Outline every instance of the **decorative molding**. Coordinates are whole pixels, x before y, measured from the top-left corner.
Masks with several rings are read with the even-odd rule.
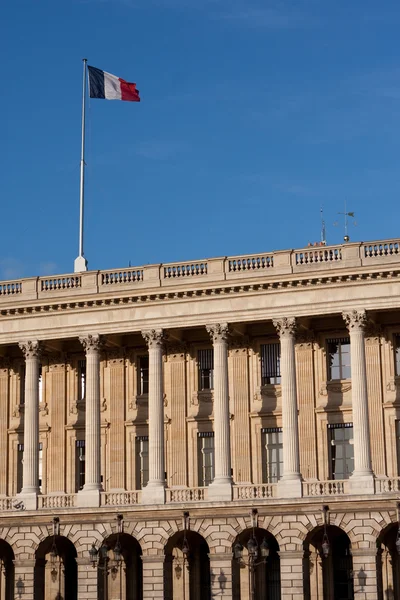
[[[192,394],[191,399],[191,404],[195,406],[199,406],[200,403],[212,403],[213,401],[213,391],[211,390],[202,390],[198,391],[194,391]]]
[[[151,329],[149,330],[143,330],[141,333],[146,342],[149,349],[159,347],[163,348],[164,344],[166,340],[166,335],[162,329]]]
[[[343,312],[342,315],[343,318],[349,331],[349,332],[354,331],[361,331],[365,332],[366,329],[369,322],[365,310],[353,310],[349,312]]]
[[[261,386],[260,391],[260,398],[258,399],[262,400],[262,397],[274,398],[278,398],[282,396],[282,394],[281,385],[275,385],[269,384],[271,385],[267,385]]]
[[[185,343],[168,343],[166,347],[167,356],[167,360],[172,362],[173,361],[180,362],[186,359],[187,347]]]
[[[319,392],[319,396],[326,396],[330,393],[335,394],[344,394],[352,389],[352,385],[351,380],[346,380],[342,381],[334,381],[322,382]]]
[[[228,341],[229,331],[229,327],[227,323],[217,323],[212,325],[206,325],[206,329],[210,336],[214,344],[219,343],[225,343]]]
[[[42,345],[40,341],[34,340],[27,340],[29,341],[19,342],[19,347],[22,351],[26,360],[33,358],[39,358],[41,354],[42,350]]]
[[[95,353],[99,352],[102,345],[102,337],[98,334],[90,334],[88,335],[79,337],[79,341],[83,346],[87,354],[91,353]]]
[[[46,401],[45,403],[40,403],[39,406],[39,413],[41,413],[41,416],[47,416],[49,413],[48,405]]]
[[[297,326],[296,319],[295,317],[285,317],[278,319],[273,319],[273,324],[276,329],[278,334],[280,338],[285,337],[292,337],[295,335]]]

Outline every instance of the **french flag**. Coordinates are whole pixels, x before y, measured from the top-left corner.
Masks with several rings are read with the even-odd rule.
[[[130,83],[118,77],[94,67],[88,65],[89,79],[89,90],[91,98],[97,98],[113,100],[118,100],[138,102],[140,101],[139,92],[136,88],[136,83]]]

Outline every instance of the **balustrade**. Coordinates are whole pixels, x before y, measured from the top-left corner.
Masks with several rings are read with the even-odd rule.
[[[136,491],[116,492],[104,492],[100,494],[101,500],[101,506],[126,506],[138,504],[141,502],[141,491],[137,490]]]
[[[81,276],[61,276],[63,277],[45,278],[40,278],[40,287],[41,291],[51,291],[58,290],[79,288],[81,285]]]
[[[348,480],[328,480],[330,481],[303,482],[303,496],[307,497],[318,496],[332,496],[343,495],[348,493]]]
[[[164,279],[165,279],[196,276],[207,275],[208,269],[207,262],[200,262],[196,263],[169,265],[164,266]]]
[[[191,502],[202,501],[207,499],[208,491],[208,487],[198,487],[194,488],[172,488],[166,490],[166,498],[167,502],[175,503],[182,502]]]
[[[233,499],[236,500],[263,499],[274,498],[277,494],[277,484],[249,484],[245,485],[233,485]]]
[[[125,284],[134,282],[143,281],[143,269],[131,269],[129,270],[121,270],[115,271],[101,272],[101,285]]]

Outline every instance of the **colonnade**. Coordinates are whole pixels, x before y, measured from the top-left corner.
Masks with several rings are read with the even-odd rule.
[[[350,480],[350,488],[353,493],[373,493],[374,484],[371,459],[364,337],[367,323],[366,311],[352,311],[342,315],[350,332],[351,350],[352,388],[355,470]],[[296,328],[296,317],[285,317],[272,321],[280,338],[281,352],[282,418],[283,436],[283,475],[278,485],[278,494],[282,497],[300,497],[302,493],[300,466],[295,354]],[[228,367],[228,347],[229,327],[227,323],[218,323],[206,326],[214,347],[214,428],[215,450],[215,478],[209,489],[208,499],[215,501],[224,501],[232,499],[231,454]],[[164,415],[163,376],[163,350],[164,332],[161,328],[142,331],[149,353],[149,390],[148,399],[149,415],[149,483],[143,491],[142,502],[146,504],[161,504],[165,502]],[[101,338],[97,333],[79,338],[86,352],[86,418],[85,425],[86,463],[85,486],[78,494],[78,506],[99,506],[102,487],[100,468],[100,448],[101,442],[100,419],[100,358]],[[38,384],[41,344],[37,341],[26,341],[19,343],[26,360],[23,483],[21,492],[26,508],[36,508],[36,499],[39,492],[38,481],[39,393]]]

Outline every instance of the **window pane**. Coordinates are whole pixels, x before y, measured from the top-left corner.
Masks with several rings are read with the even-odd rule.
[[[262,446],[263,454],[263,483],[276,483],[282,475],[283,471],[283,455],[282,432],[281,428],[267,428],[262,430],[263,448]]]
[[[198,432],[198,450],[199,472],[199,486],[207,486],[211,484],[214,478],[214,457],[215,453],[214,446],[214,436],[213,432]]]
[[[202,349],[198,351],[199,386],[199,390],[210,390],[214,388],[213,376],[214,370],[214,356],[213,349]]]
[[[351,379],[351,356],[350,339],[346,337],[347,338],[328,339],[328,351],[327,355],[328,361],[328,379],[330,380]]]
[[[346,426],[329,427],[330,438],[331,458],[331,476],[333,480],[348,479],[354,470],[354,456],[353,435],[353,427],[346,424]]]
[[[400,377],[400,334],[396,334],[395,339],[395,352],[396,370],[396,375]]]
[[[280,343],[273,343],[271,344],[263,344],[260,349],[261,357],[261,373],[262,385],[275,384],[281,384],[280,359]]]
[[[149,384],[149,356],[140,356],[139,359],[138,395],[148,394]]]

